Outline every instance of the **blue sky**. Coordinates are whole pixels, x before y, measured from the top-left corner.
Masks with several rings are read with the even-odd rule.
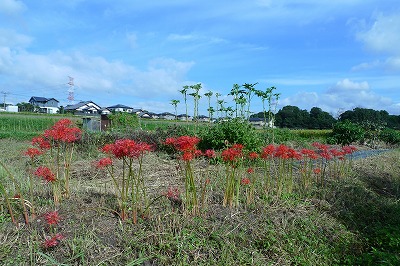
[[[333,1],[309,0],[234,0],[204,1],[172,0],[133,1],[79,0],[60,1],[48,0],[32,1],[0,0],[0,92],[7,92],[6,101],[12,103],[27,102],[31,96],[55,97],[64,106],[68,104],[68,76],[74,77],[74,91],[75,101],[90,100],[104,107],[116,104],[123,104],[156,112],[175,111],[169,101],[179,99],[178,112],[183,114],[185,109],[182,96],[179,92],[183,85],[202,83],[201,95],[210,90],[223,95],[227,106],[234,104],[228,95],[234,84],[257,83],[256,89],[263,90],[274,85],[281,94],[278,104],[278,109],[286,105],[294,105],[307,110],[315,106],[333,114],[358,107],[386,110],[391,114],[400,115],[400,2],[396,0],[337,0]],[[253,98],[250,109],[255,112],[261,111],[261,101]],[[200,99],[200,113],[206,114],[207,100],[204,96]],[[188,104],[192,106],[192,99],[188,98]]]

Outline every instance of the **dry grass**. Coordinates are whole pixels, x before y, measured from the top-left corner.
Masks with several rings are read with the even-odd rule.
[[[393,200],[388,208],[398,208],[399,184],[393,181],[399,178],[399,151],[355,162],[355,168],[358,175],[345,180],[329,182],[325,188],[316,187],[306,195],[292,193],[280,198],[259,198],[256,204],[231,210],[222,206],[222,190],[223,168],[212,166],[212,185],[208,194],[207,205],[198,217],[185,216],[177,209],[172,208],[170,201],[164,197],[159,198],[151,207],[150,216],[141,218],[138,224],[120,221],[113,211],[118,207],[110,178],[104,173],[95,168],[92,162],[99,157],[88,160],[85,154],[78,154],[71,171],[71,197],[62,202],[58,210],[63,219],[56,229],[67,237],[57,247],[45,251],[41,245],[46,231],[43,216],[39,215],[29,226],[21,224],[20,229],[13,226],[4,209],[0,216],[0,261],[2,265],[223,265],[331,265],[352,264],[360,254],[370,254],[370,243],[365,240],[367,236],[352,221],[355,215],[368,215],[369,208],[356,214],[357,207],[351,204],[361,204],[367,194],[360,193],[373,191],[376,196],[373,207],[378,208],[381,196]],[[152,199],[156,198],[169,187],[184,187],[177,162],[164,154],[153,153],[146,157],[144,172]],[[1,153],[15,174],[23,180],[27,161],[21,158],[21,152],[27,147],[28,143],[0,139]],[[37,211],[40,215],[52,209],[50,192],[37,181],[36,186]],[[196,167],[199,178],[207,178],[206,164],[200,161]]]

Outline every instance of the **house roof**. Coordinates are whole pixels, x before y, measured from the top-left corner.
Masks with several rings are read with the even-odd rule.
[[[36,102],[47,102],[51,100],[56,100],[54,101],[60,102],[54,98],[48,98],[42,97],[32,96],[30,100],[28,101],[30,102],[32,100]]]
[[[106,108],[116,109],[117,108],[132,109],[134,108],[124,105],[120,104],[116,104],[118,105],[114,105]]]
[[[93,102],[91,101],[83,101],[76,104],[72,105],[68,105],[63,109],[66,110],[75,110],[90,103],[91,103],[99,107],[100,109],[100,106],[99,106]],[[92,107],[87,107],[90,108]]]

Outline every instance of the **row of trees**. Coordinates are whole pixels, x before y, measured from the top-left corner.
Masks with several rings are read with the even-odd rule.
[[[253,84],[249,83],[246,83],[242,85],[234,84],[233,87],[227,96],[231,98],[233,102],[227,102],[222,94],[209,91],[201,95],[199,92],[202,87],[201,83],[193,85],[185,85],[182,90],[178,91],[182,94],[186,112],[186,118],[188,118],[188,96],[193,97],[194,108],[193,113],[193,118],[197,119],[199,115],[199,101],[202,96],[208,97],[208,107],[207,109],[209,120],[227,118],[239,118],[248,119],[252,113],[250,108],[254,97],[255,96],[261,100],[262,104],[264,122],[271,121],[278,102],[280,94],[275,92],[276,88],[272,87],[261,90],[256,89],[257,82]],[[177,106],[181,101],[177,99],[173,99],[170,103],[175,107],[175,116],[177,113]],[[215,101],[211,98],[215,95]]]

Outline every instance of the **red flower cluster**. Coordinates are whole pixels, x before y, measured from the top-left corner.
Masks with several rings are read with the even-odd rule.
[[[167,192],[163,194],[168,198],[168,199],[177,201],[178,200],[180,199],[180,192],[178,188],[173,188],[169,187]]]
[[[223,160],[223,161],[230,162],[236,162],[240,159],[243,158],[243,150],[244,146],[241,144],[234,144],[233,146],[229,148],[224,150],[221,155]]]
[[[46,238],[44,242],[43,243],[43,248],[46,249],[48,249],[57,246],[61,240],[65,238],[61,233],[59,233],[54,236],[50,238]]]
[[[251,182],[249,178],[242,178],[241,181],[241,185],[245,185],[243,186],[248,185],[251,183]]]
[[[49,140],[58,141],[69,143],[75,142],[81,138],[82,132],[79,128],[75,127],[73,127],[73,124],[71,120],[67,119],[61,119],[53,126],[49,129],[44,132],[43,136]]]
[[[145,153],[152,150],[152,146],[146,143],[139,143],[133,140],[129,139],[119,139],[121,140],[117,140],[114,144],[107,144],[101,149],[103,153],[109,154],[113,154],[116,158],[121,159],[125,157],[134,158],[138,158],[144,154]],[[102,162],[106,164],[106,161]]]
[[[260,157],[264,159],[268,159],[274,154],[275,150],[275,146],[272,144],[269,145],[263,148],[261,153]]]
[[[51,148],[51,146],[50,142],[45,139],[44,138],[39,136],[40,137],[36,137],[32,139],[32,145],[37,146],[42,150],[47,150]]]
[[[205,157],[212,159],[210,158],[215,158],[216,156],[216,154],[214,150],[209,149],[204,152],[204,156],[207,156]]]
[[[43,154],[43,151],[39,150],[35,148],[28,148],[26,152],[25,151],[24,155],[29,156],[32,160],[35,157],[40,155]]]
[[[254,173],[254,169],[250,167],[247,169],[247,173],[250,174]]]
[[[108,157],[104,158],[103,158],[99,160],[96,164],[96,167],[101,169],[113,164],[112,159]]]
[[[202,155],[202,152],[199,150],[197,150],[196,145],[200,142],[200,138],[193,136],[179,136],[181,137],[173,138],[167,138],[165,142],[166,145],[172,145],[179,151],[183,152],[182,159],[182,160],[186,161],[190,161],[194,159],[194,158]]]
[[[48,167],[43,166],[39,166],[34,173],[35,176],[42,177],[47,183],[51,182],[55,182],[56,180],[56,178],[54,174]]]
[[[285,159],[295,159],[300,160],[302,157],[302,155],[295,150],[282,144],[277,147],[273,156],[278,158]]]
[[[310,159],[315,160],[319,158],[319,156],[314,150],[308,149],[302,149],[301,152],[303,155],[304,156],[310,158]]]
[[[57,211],[52,211],[54,212],[49,212],[45,214],[44,215],[44,219],[45,219],[47,224],[50,225],[54,225],[58,224],[58,223],[61,219],[61,218],[58,213]]]
[[[254,152],[250,152],[248,155],[249,159],[254,160],[258,158],[259,157],[258,153]]]

